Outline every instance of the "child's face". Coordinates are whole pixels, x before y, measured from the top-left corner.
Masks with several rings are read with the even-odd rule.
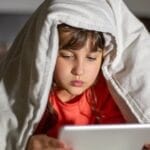
[[[92,85],[95,81],[100,70],[100,68],[102,60],[102,50],[100,49],[97,51],[91,51],[90,48],[90,39],[88,39],[86,43],[81,49],[77,50],[70,50],[60,49],[59,52],[57,59],[56,64],[54,75],[54,79],[58,88],[61,93],[66,94],[67,94],[74,97],[75,96],[79,95],[82,93]]]

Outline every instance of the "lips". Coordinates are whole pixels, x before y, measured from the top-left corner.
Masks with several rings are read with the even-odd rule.
[[[73,80],[72,82],[71,80],[71,85],[77,87],[82,87],[84,82],[80,80]]]

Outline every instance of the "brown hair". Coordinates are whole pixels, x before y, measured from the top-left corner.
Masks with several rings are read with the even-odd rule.
[[[76,50],[82,48],[85,44],[88,38],[90,37],[92,39],[91,42],[91,51],[96,51],[99,49],[97,48],[104,49],[105,42],[104,37],[102,32],[93,31],[79,28],[77,28],[64,24],[60,24],[59,26],[58,24],[59,40],[59,49],[69,49]]]

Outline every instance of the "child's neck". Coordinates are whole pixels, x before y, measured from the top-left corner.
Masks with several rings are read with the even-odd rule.
[[[77,96],[78,95],[73,95],[65,90],[61,90],[59,91],[60,90],[56,91],[56,93],[59,99],[63,102],[68,102]]]

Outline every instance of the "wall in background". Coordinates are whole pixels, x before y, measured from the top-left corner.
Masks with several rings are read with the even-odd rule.
[[[0,13],[9,13],[13,14],[11,13],[20,14],[30,14],[45,0],[0,0]]]
[[[25,23],[27,19],[28,19],[30,15],[24,14],[0,14],[0,41],[3,42],[11,42],[22,27]]]
[[[124,0],[127,5],[130,9],[134,13],[138,16],[143,17],[150,18],[150,0]]]

